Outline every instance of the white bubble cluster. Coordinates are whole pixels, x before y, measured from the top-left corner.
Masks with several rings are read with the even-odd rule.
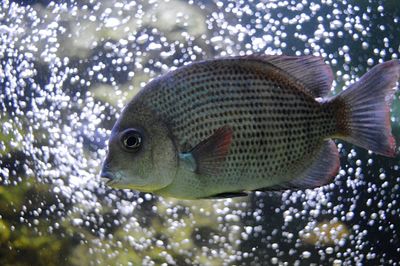
[[[106,152],[106,142],[113,124],[124,105],[152,78],[193,61],[223,56],[259,53],[321,56],[333,68],[335,75],[333,94],[352,84],[374,64],[399,57],[399,9],[395,1],[333,1],[329,0],[275,1],[186,1],[176,0],[128,1],[73,1],[27,4],[5,0],[0,8],[0,200],[5,190],[27,191],[23,203],[6,197],[11,212],[18,217],[18,222],[9,226],[11,234],[26,226],[38,236],[49,234],[60,239],[64,237],[75,241],[65,256],[71,265],[280,265],[362,265],[399,265],[395,255],[400,252],[399,231],[400,198],[399,194],[400,170],[397,161],[377,156],[338,142],[341,156],[341,169],[333,184],[312,190],[277,193],[254,193],[247,198],[195,201],[179,201],[127,190],[112,190],[101,184],[98,173]],[[400,96],[397,91],[392,109],[392,124],[396,134],[400,133]],[[5,225],[10,214],[0,212],[0,229]],[[9,241],[8,249],[15,250]]]

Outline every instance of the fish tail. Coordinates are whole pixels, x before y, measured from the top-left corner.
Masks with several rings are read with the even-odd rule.
[[[395,156],[396,143],[391,133],[390,112],[390,107],[397,82],[400,76],[400,60],[393,60],[375,66],[355,83],[332,99],[330,104],[334,111],[336,119],[336,133],[334,137],[340,138],[353,144],[370,150],[379,154],[391,157]]]

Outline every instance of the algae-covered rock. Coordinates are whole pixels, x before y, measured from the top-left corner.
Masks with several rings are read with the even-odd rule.
[[[197,37],[207,33],[207,26],[205,20],[205,15],[199,7],[189,4],[185,1],[177,0],[171,0],[169,1],[161,1],[154,5],[147,5],[147,11],[144,16],[144,24],[158,29],[166,35],[169,39],[184,41],[185,39],[185,33],[190,36]]]
[[[335,219],[329,221],[326,220],[315,224],[309,225],[304,229],[300,231],[299,235],[301,240],[305,243],[312,245],[328,245],[332,246],[337,245],[343,245],[348,238],[350,234],[350,230],[346,224]]]
[[[7,222],[1,219],[0,220],[0,245],[7,242],[9,240],[10,236],[11,233],[10,228]]]

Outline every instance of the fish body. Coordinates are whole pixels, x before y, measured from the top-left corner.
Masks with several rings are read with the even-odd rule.
[[[315,188],[330,182],[339,170],[339,158],[336,146],[330,138],[340,138],[387,156],[394,156],[395,144],[390,132],[389,114],[387,108],[400,72],[400,61],[391,61],[380,65],[347,90],[335,97],[327,98],[333,78],[331,70],[320,57],[307,56],[303,57],[271,56],[264,55],[226,58],[197,62],[177,69],[148,83],[124,109],[112,131],[109,144],[109,152],[104,164],[102,174],[112,186],[153,192],[162,195],[188,199],[241,196],[250,191]],[[126,151],[120,145],[128,132],[137,130],[143,142],[138,150]],[[377,93],[373,98],[366,93]]]

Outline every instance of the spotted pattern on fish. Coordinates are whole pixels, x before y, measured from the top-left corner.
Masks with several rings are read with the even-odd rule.
[[[104,163],[101,175],[111,187],[134,189],[145,192],[153,192],[163,196],[190,199],[242,196],[254,190],[312,189],[332,182],[340,167],[338,150],[331,138],[339,138],[382,155],[396,157],[396,143],[391,131],[389,110],[396,83],[400,77],[400,60],[392,60],[375,66],[357,81],[334,97],[328,97],[333,79],[332,69],[319,57],[307,56],[294,57],[288,56],[255,55],[211,60],[193,63],[170,72],[148,83],[125,107],[111,131],[107,156]]]
[[[224,60],[199,62],[179,69],[151,82],[141,98],[147,106],[153,110],[167,122],[176,141],[179,152],[186,152],[211,135],[219,128],[228,125],[233,129],[233,137],[231,146],[223,168],[222,178],[210,179],[211,184],[222,180],[227,186],[242,183],[245,189],[247,183],[253,180],[270,179],[272,185],[278,177],[284,180],[293,176],[284,176],[300,163],[304,162],[320,149],[324,138],[334,133],[336,129],[333,110],[316,101],[314,95],[305,88],[301,81],[270,64],[258,60],[233,58]]]

